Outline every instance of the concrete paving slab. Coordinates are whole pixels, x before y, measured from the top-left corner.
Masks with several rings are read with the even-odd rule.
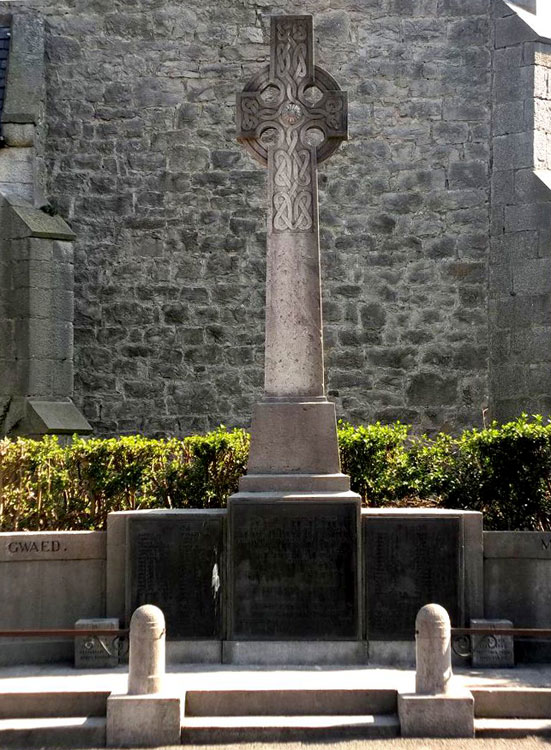
[[[546,750],[550,747],[548,738],[537,738],[508,739],[422,739],[391,739],[359,740],[331,741],[330,745],[325,742],[304,743],[300,742],[276,742],[232,743],[220,745],[185,745],[185,750],[207,750],[211,748],[215,750],[327,750],[334,747],[338,750]],[[182,750],[182,746],[164,746],[157,750]]]
[[[415,682],[415,671],[410,669],[393,669],[371,666],[349,668],[343,667],[296,667],[292,668],[244,667],[225,665],[170,665],[167,670],[166,689],[181,692],[187,690],[238,690],[331,689],[394,689],[400,692],[414,692]],[[102,691],[125,692],[128,674],[126,665],[104,670],[79,670],[67,665],[26,665],[0,668],[0,693],[16,692],[59,691]],[[507,669],[471,669],[459,668],[454,671],[459,685],[470,688],[477,687],[532,687],[551,688],[551,665],[532,665]]]

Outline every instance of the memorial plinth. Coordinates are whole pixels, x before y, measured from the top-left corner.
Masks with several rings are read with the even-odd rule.
[[[251,429],[251,448],[247,474],[241,479],[238,493],[229,499],[229,600],[228,637],[230,641],[359,640],[362,634],[359,551],[360,539],[360,497],[350,491],[349,478],[340,472],[335,407],[325,397],[317,184],[317,164],[332,154],[347,134],[347,99],[332,77],[313,63],[313,24],[311,16],[272,16],[270,64],[249,82],[237,100],[238,139],[268,171],[268,216],[265,350],[265,390],[263,400],[255,406]]]

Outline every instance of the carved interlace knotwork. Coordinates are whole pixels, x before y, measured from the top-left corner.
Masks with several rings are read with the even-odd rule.
[[[251,81],[238,98],[238,137],[261,163],[268,164],[270,173],[271,219],[273,232],[306,232],[315,230],[316,218],[316,164],[330,155],[347,134],[346,94],[340,91],[334,79],[319,68],[314,68],[312,51],[313,39],[312,19],[308,16],[290,17],[279,16],[272,19],[272,47],[270,68],[263,71]],[[309,142],[309,133],[313,128],[323,133],[323,142],[316,147]],[[315,103],[309,102],[308,89],[315,85],[321,96]],[[263,137],[268,131],[273,135],[271,145],[264,145]]]
[[[312,186],[312,167],[314,155],[311,148],[304,144],[301,138],[310,119],[299,101],[299,85],[308,76],[307,53],[308,27],[304,20],[281,21],[276,25],[277,33],[275,56],[276,79],[283,85],[286,94],[284,102],[279,111],[279,119],[283,129],[273,153],[274,172],[272,194],[273,229],[280,231],[310,231],[314,225]]]

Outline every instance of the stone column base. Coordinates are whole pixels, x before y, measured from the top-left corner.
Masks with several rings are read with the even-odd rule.
[[[450,693],[435,695],[407,694],[398,696],[398,711],[402,737],[447,738],[474,738],[474,699],[470,691],[460,688],[455,688]]]
[[[349,490],[348,486],[341,486],[345,477],[340,472],[335,409],[335,404],[325,401],[274,402],[266,401],[257,403],[254,408],[251,427],[251,444],[247,471],[249,475],[340,475],[337,491]],[[247,490],[258,489],[250,484],[251,480],[243,477],[244,481],[239,489]],[[328,492],[334,490],[328,487]]]
[[[148,695],[112,695],[108,698],[107,705],[106,743],[107,747],[157,747],[165,745],[173,746],[181,744],[181,701],[179,697],[152,694]]]

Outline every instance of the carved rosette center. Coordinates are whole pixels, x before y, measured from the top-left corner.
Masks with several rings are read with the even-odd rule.
[[[286,102],[281,109],[280,118],[283,124],[287,126],[294,126],[302,120],[304,116],[303,108],[297,102]]]

